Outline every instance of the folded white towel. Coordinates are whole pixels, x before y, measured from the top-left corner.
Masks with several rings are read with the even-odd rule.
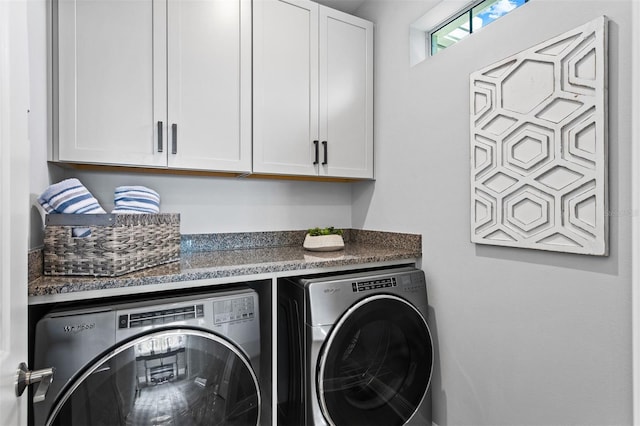
[[[47,213],[87,214],[102,214],[106,213],[93,196],[77,178],[70,178],[50,186],[39,196],[38,201]]]
[[[142,186],[121,186],[116,188],[115,193],[115,207],[112,213],[159,213],[160,209],[160,197],[158,193],[152,189]]]

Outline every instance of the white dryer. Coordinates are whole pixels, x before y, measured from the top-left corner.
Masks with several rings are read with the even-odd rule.
[[[260,423],[261,401],[258,370],[260,354],[260,334],[258,296],[252,289],[244,288],[210,293],[107,305],[58,309],[44,316],[36,325],[34,363],[36,368],[55,368],[54,378],[46,395],[38,397],[33,404],[34,425],[231,425],[256,425]]]
[[[281,281],[278,290],[278,423],[285,425],[387,426],[400,425],[431,425],[430,385],[433,362],[433,350],[431,334],[427,322],[428,304],[424,271],[411,267],[343,275]]]

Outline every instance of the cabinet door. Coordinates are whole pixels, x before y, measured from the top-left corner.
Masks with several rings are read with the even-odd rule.
[[[169,0],[168,13],[168,79],[169,143],[168,166],[174,168],[195,169],[250,172],[251,165],[251,0]]]
[[[254,100],[253,171],[257,173],[273,173],[299,175],[317,175],[317,166],[314,162],[316,150],[314,142],[318,137],[318,88],[317,84],[318,60],[317,54],[318,40],[318,4],[309,1],[293,0],[262,0],[254,2]]]
[[[166,122],[166,97],[164,67],[156,67],[154,63],[163,62],[166,50],[164,34],[166,5],[163,1],[153,0],[58,0],[54,34],[58,35],[54,60],[57,59],[57,76],[54,94],[58,108],[54,108],[54,122],[58,122],[58,128],[54,130],[54,160],[78,162],[154,166],[166,166],[166,153],[163,139],[159,141],[157,122]]]
[[[373,178],[373,23],[332,9],[320,7],[319,52],[320,69],[319,74],[319,86],[320,100],[319,109],[321,152],[321,162],[320,175],[353,178]]]

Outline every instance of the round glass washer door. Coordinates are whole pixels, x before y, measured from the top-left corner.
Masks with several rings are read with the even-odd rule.
[[[55,425],[257,425],[259,421],[260,395],[257,379],[246,356],[228,340],[209,332],[192,329],[172,329],[161,331],[157,330],[122,344],[92,365],[62,393],[62,397],[55,404],[47,424]]]
[[[388,426],[405,424],[415,413],[429,388],[432,370],[433,351],[430,331],[423,315],[412,305],[403,299],[392,295],[376,295],[362,300],[349,309],[334,326],[321,351],[318,365],[317,386],[319,402],[324,416],[331,424],[339,426],[346,425]]]

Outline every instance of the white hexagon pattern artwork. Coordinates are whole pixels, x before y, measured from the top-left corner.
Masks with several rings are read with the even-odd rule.
[[[594,255],[608,255],[607,131],[607,18],[602,16],[586,24],[471,74],[470,91],[471,241],[476,243]]]

